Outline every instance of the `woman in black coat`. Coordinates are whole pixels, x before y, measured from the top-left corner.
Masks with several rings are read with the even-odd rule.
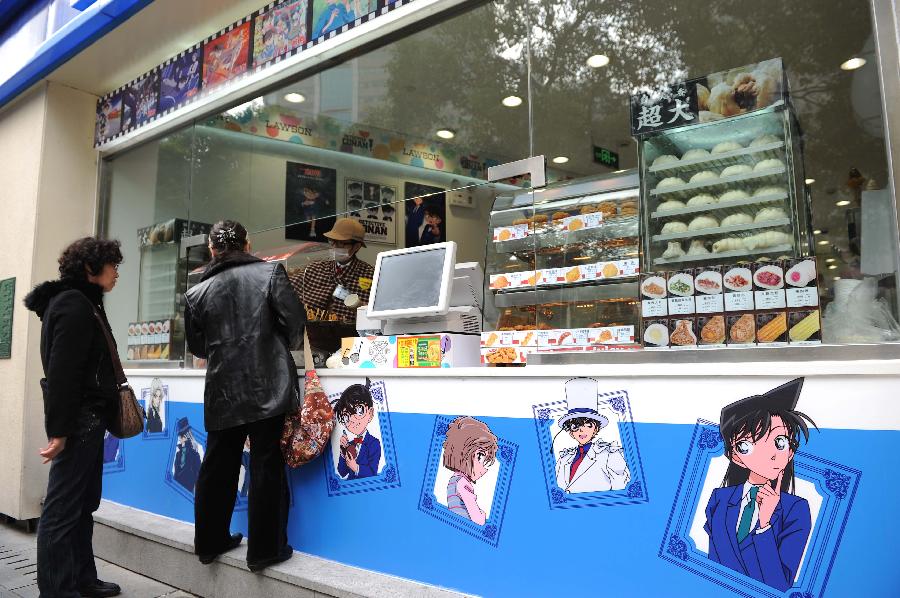
[[[98,580],[92,549],[93,512],[99,507],[102,488],[103,442],[105,431],[117,408],[117,387],[108,344],[101,326],[109,327],[103,305],[103,294],[112,290],[118,278],[117,268],[122,259],[119,242],[88,237],[72,243],[59,258],[60,279],[39,284],[24,299],[25,306],[42,320],[40,351],[45,378],[41,382],[44,398],[45,429],[49,443],[40,453],[46,463],[50,462],[49,481],[37,536],[38,586],[42,597],[114,596],[120,593],[119,585]]]
[[[205,427],[208,433],[206,452],[196,485],[195,502],[195,551],[203,563],[212,562],[218,555],[239,545],[242,535],[228,532],[237,493],[242,451],[247,437],[251,440],[249,517],[248,566],[253,571],[289,559],[293,552],[287,541],[286,529],[289,496],[280,440],[285,414],[298,406],[300,398],[297,371],[289,350],[301,342],[304,321],[303,312],[282,265],[268,263],[250,255],[246,229],[237,222],[227,220],[212,226],[209,245],[214,257],[199,283],[186,293],[186,334],[191,353],[208,360],[204,398]]]

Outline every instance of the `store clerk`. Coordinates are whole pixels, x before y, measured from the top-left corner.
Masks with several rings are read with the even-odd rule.
[[[332,259],[314,262],[290,277],[291,283],[307,310],[307,318],[309,322],[325,321],[355,324],[356,309],[345,306],[344,300],[351,294],[357,295],[363,304],[368,302],[374,271],[374,267],[358,258],[355,254],[365,245],[364,241],[365,229],[358,220],[347,218],[340,218],[335,223],[332,229],[324,234],[332,248]]]

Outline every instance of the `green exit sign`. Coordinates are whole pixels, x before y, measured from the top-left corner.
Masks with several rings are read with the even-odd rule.
[[[597,146],[593,146],[593,157],[594,161],[615,170],[619,170],[619,155],[611,150]]]

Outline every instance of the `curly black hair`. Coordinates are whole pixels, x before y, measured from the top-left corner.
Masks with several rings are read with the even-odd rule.
[[[93,237],[84,237],[73,242],[63,251],[58,261],[60,278],[74,280],[86,280],[88,273],[94,276],[99,275],[106,264],[119,265],[123,260],[120,241],[104,239]]]
[[[233,220],[223,220],[214,224],[211,230],[209,237],[211,243],[214,249],[219,252],[242,251],[246,247],[248,233],[245,227],[238,222]]]

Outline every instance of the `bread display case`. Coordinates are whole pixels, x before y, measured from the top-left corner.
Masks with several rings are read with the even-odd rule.
[[[585,351],[634,345],[636,328],[640,320],[638,285],[640,249],[639,232],[639,192],[637,175],[604,177],[593,181],[496,198],[490,217],[491,234],[486,253],[486,271],[490,293],[485,310],[482,340],[482,356],[485,363],[524,363],[528,354],[538,351]]]
[[[185,356],[184,316],[183,295],[188,287],[189,274],[208,261],[209,255],[204,243],[190,251],[185,251],[184,242],[190,237],[209,234],[211,224],[172,219],[138,230],[137,236],[140,255],[137,320],[129,323],[127,341],[126,356],[129,361],[140,362],[181,361]]]

